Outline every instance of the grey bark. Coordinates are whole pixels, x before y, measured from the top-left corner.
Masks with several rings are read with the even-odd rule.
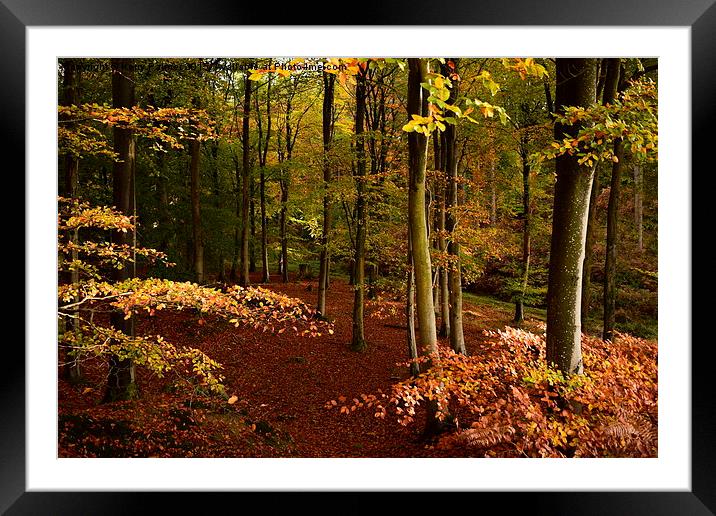
[[[427,146],[427,136],[412,131],[408,136],[409,160],[409,197],[408,201],[409,221],[415,277],[416,299],[416,309],[419,328],[420,350],[422,354],[430,354],[437,351],[437,335],[432,290],[431,263],[426,220],[425,219],[425,189]],[[425,59],[409,58],[408,103],[408,114],[426,115],[427,109],[427,99],[419,83],[426,81],[427,64]]]
[[[549,270],[547,328],[547,361],[566,374],[581,374],[583,370],[581,347],[581,289],[584,253],[590,194],[594,172],[594,167],[580,166],[576,156],[564,155],[556,159],[556,177]],[[566,106],[590,106],[596,101],[596,60],[591,58],[557,58],[557,85],[555,102],[559,110]],[[565,134],[572,136],[579,130],[578,126],[565,126],[555,123],[555,138],[562,139]]]

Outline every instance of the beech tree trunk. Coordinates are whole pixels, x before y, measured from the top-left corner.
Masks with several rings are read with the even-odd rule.
[[[267,127],[265,139],[263,135],[262,119],[258,101],[258,95],[256,95],[256,111],[258,124],[259,142],[259,152],[260,180],[259,184],[261,231],[261,250],[262,272],[262,283],[270,283],[270,276],[268,256],[268,233],[266,211],[266,177],[265,170],[272,129],[271,104],[271,96],[272,78],[269,73],[267,84],[266,103]]]
[[[255,183],[251,175],[249,188],[250,208],[250,226],[249,249],[249,272],[252,273],[257,271],[256,263],[256,229],[255,190]]]
[[[617,161],[613,163],[610,184],[610,193],[607,211],[607,225],[604,290],[603,339],[612,341],[614,337],[616,292],[617,244],[619,199],[621,187],[621,172],[623,167],[624,151],[624,145],[622,139],[617,139],[614,143],[614,151]],[[607,74],[605,86],[605,103],[607,103],[607,88],[615,89],[613,93],[609,93],[610,97],[609,102],[614,100],[618,91],[624,87],[624,72],[621,66],[619,58],[607,59]]]
[[[547,361],[567,375],[583,373],[583,366],[581,347],[581,287],[589,201],[595,168],[579,165],[577,156],[564,155],[556,158],[556,176],[549,270],[547,326]],[[555,103],[561,111],[563,106],[590,106],[596,101],[596,60],[592,58],[558,58],[556,68],[557,89]],[[580,127],[555,124],[555,137],[561,140],[566,134],[574,138]]]
[[[200,197],[200,175],[199,171],[200,149],[200,142],[195,139],[190,142],[190,152],[191,156],[190,169],[190,187],[192,226],[193,260],[195,279],[197,283],[203,283],[204,279],[204,257],[203,238],[201,224]]]
[[[333,129],[333,106],[335,75],[323,72],[323,78],[324,90],[322,116],[323,142],[323,178],[324,182],[323,207],[323,222],[321,243],[320,264],[318,284],[318,296],[317,311],[321,316],[326,317],[326,293],[328,286],[330,253],[329,249],[331,225],[332,224],[330,195],[329,190],[332,177],[330,159],[329,155]]]
[[[450,258],[448,270],[449,298],[449,337],[451,348],[457,353],[465,354],[466,350],[463,331],[460,245],[455,236],[455,232],[457,224],[456,211],[458,204],[458,164],[456,144],[456,126],[452,124],[446,124],[444,135],[445,168],[447,175],[447,184],[445,228],[448,235],[448,254]],[[459,79],[453,79],[453,85],[448,102],[453,104],[457,101],[459,86]],[[458,58],[451,59],[454,65],[453,73],[458,74]],[[443,75],[449,75],[446,67]]]
[[[595,240],[595,234],[597,203],[597,199],[600,190],[599,171],[596,167],[592,187],[590,193],[590,202],[588,216],[587,232],[585,242],[585,254],[583,266],[583,273],[581,299],[581,324],[584,329],[589,312],[591,303],[591,276],[593,268],[593,251]]]
[[[581,324],[584,328],[591,304],[591,277],[593,266],[593,252],[595,237],[596,211],[596,201],[600,191],[599,174],[595,169],[595,177],[593,181],[590,197],[590,203],[583,270],[581,309]],[[599,79],[597,85],[597,94],[603,104],[611,104],[616,96],[619,80],[619,59],[611,58],[600,60],[599,71]]]
[[[409,161],[409,179],[408,218],[414,268],[416,297],[416,309],[419,328],[419,340],[421,354],[430,354],[437,351],[437,336],[435,314],[433,302],[431,262],[425,213],[425,191],[427,148],[427,136],[416,132],[409,132],[408,137]],[[427,64],[425,59],[409,58],[408,99],[408,115],[426,116],[427,110],[427,99],[420,84],[426,81]]]
[[[113,131],[114,149],[119,159],[113,165],[113,204],[119,212],[131,216],[131,188],[135,157],[135,144],[133,135],[131,130],[115,127]],[[104,398],[105,402],[130,399],[137,396],[133,362],[129,359],[122,360],[113,354],[109,359],[109,368],[107,386]],[[111,62],[112,70],[112,89],[113,107],[130,107],[134,105],[134,64],[131,58],[113,58]],[[134,318],[126,319],[123,310],[115,310],[110,315],[110,321],[114,328],[128,335],[134,335]],[[120,269],[113,269],[113,281],[122,281],[129,278],[130,267],[126,264]],[[131,245],[129,233],[117,231],[112,234],[113,242],[120,245]]]
[[[351,347],[353,351],[364,351],[366,347],[364,328],[365,271],[366,217],[365,195],[366,191],[366,166],[364,132],[364,118],[366,105],[366,70],[360,70],[357,76],[356,95],[355,133],[356,139],[355,149],[356,153],[356,185],[357,189],[356,214],[355,267],[355,278],[352,335]]]
[[[288,254],[287,231],[287,206],[289,194],[287,178],[282,178],[280,182],[281,197],[280,198],[281,206],[279,222],[279,226],[281,245],[281,269],[282,282],[286,284],[289,280],[288,269]],[[282,173],[287,174],[284,170]]]
[[[230,272],[230,282],[238,282],[240,265],[241,247],[241,201],[240,192],[242,180],[242,175],[237,156],[234,154],[233,158],[235,173],[235,190],[236,214],[239,224],[235,227],[234,236],[234,251],[232,257],[232,262]]]
[[[617,245],[619,199],[621,187],[621,172],[623,167],[624,151],[623,141],[620,139],[615,142],[614,149],[618,162],[613,163],[610,190],[609,202],[607,212],[607,233],[605,267],[604,294],[604,321],[602,338],[610,341],[614,339],[616,291]]]
[[[419,365],[416,361],[418,354],[415,327],[415,281],[414,268],[412,254],[412,246],[410,232],[408,232],[408,255],[407,257],[408,269],[406,291],[406,311],[407,333],[408,359],[411,360],[410,369],[411,375],[415,377],[420,374],[420,369]]]
[[[514,321],[516,323],[522,323],[524,320],[524,299],[528,285],[531,253],[531,213],[530,206],[531,202],[530,181],[530,169],[527,150],[527,142],[523,141],[520,151],[522,163],[523,195],[523,211],[522,260],[522,274],[521,291],[516,302]]]
[[[240,246],[241,252],[239,285],[246,286],[250,285],[249,271],[250,261],[249,250],[250,228],[249,212],[250,206],[249,184],[250,178],[250,154],[249,121],[251,102],[251,83],[248,72],[245,74],[244,109],[242,123],[242,185],[241,226],[241,233]]]
[[[78,90],[79,76],[75,60],[66,58],[63,62],[64,75],[63,80],[63,102],[65,106],[79,105],[79,94]],[[64,158],[65,174],[64,196],[69,199],[76,199],[78,195],[78,184],[79,160],[69,152]],[[82,374],[79,356],[67,356],[64,373],[66,378],[71,382],[77,382],[81,380]],[[79,280],[79,270],[72,270],[64,280],[78,286]],[[74,319],[69,318],[66,322],[65,331],[79,331]],[[79,233],[76,229],[70,237],[70,243],[79,245]],[[74,249],[70,255],[72,262],[78,260],[78,252]],[[70,312],[77,317],[80,313],[79,309],[74,309]],[[73,124],[69,122],[68,124],[71,128]]]
[[[214,205],[218,212],[221,208],[221,192],[219,174],[219,164],[218,157],[219,143],[218,140],[211,144],[212,164],[212,175],[213,185]],[[217,259],[218,265],[218,273],[217,277],[218,281],[225,282],[224,257],[222,248],[220,247],[218,251],[218,255]]]
[[[450,150],[446,141],[445,133],[442,133],[435,141],[442,141],[439,150],[436,146],[436,159],[437,165],[436,169],[445,174],[437,178],[435,182],[436,225],[438,250],[444,255],[448,252],[448,245],[446,237],[446,196],[449,196],[449,181],[447,177],[447,154]],[[440,324],[438,332],[439,337],[450,337],[451,333],[450,301],[449,286],[449,266],[438,266],[437,271],[439,286],[435,290],[434,296],[439,307],[440,317]]]

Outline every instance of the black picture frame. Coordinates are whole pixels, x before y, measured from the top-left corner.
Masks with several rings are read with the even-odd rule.
[[[712,170],[709,143],[714,141],[716,74],[712,63],[716,62],[716,13],[715,0],[602,0],[598,2],[511,0],[471,3],[463,0],[449,4],[419,0],[384,2],[369,0],[351,12],[350,21],[357,25],[434,25],[651,26],[691,26],[692,114],[692,162],[706,164],[705,175]],[[24,149],[26,135],[25,30],[27,26],[104,25],[251,25],[316,24],[343,25],[348,16],[327,6],[296,3],[282,6],[280,18],[276,17],[276,6],[267,2],[194,2],[190,0],[154,0],[140,3],[132,0],[99,1],[95,0],[0,0],[0,82],[3,92],[0,98],[3,139],[6,149]],[[691,346],[692,361],[692,490],[688,492],[571,492],[471,493],[457,500],[486,509],[490,503],[503,508],[501,512],[531,514],[600,514],[697,515],[716,514],[716,428],[713,415],[716,410],[711,382],[713,362],[706,357],[713,339],[696,339],[685,332],[683,346]],[[185,493],[124,493],[25,492],[25,353],[7,334],[4,351],[5,363],[0,379],[0,510],[9,514],[108,514],[143,513],[159,502],[163,512],[186,512],[235,506],[237,494],[243,507],[251,507],[255,493],[212,493],[211,507]],[[372,507],[395,510],[430,509],[448,510],[455,494],[411,493],[407,498],[375,501],[372,493],[349,493],[338,502],[327,502],[322,493],[316,509],[325,506],[327,511],[339,513],[372,511]],[[303,504],[316,503],[316,495],[275,493],[261,498],[262,511],[273,511],[277,503],[297,509]],[[707,219],[708,203],[692,201],[692,222]],[[708,254],[699,255],[692,253],[692,271],[714,266]],[[684,180],[691,180],[691,171],[672,171],[684,175]],[[24,155],[13,170],[24,170]],[[5,173],[25,178],[5,166]],[[23,180],[16,190],[27,193]],[[692,321],[708,322],[692,315]]]

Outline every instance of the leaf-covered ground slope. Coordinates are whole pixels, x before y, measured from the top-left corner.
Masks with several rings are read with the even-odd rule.
[[[403,304],[369,306],[366,321],[367,352],[358,354],[349,350],[353,289],[343,280],[334,280],[328,294],[328,315],[335,323],[334,334],[323,333],[320,337],[299,336],[289,330],[277,335],[243,327],[237,328],[220,319],[202,318],[185,312],[173,313],[168,311],[138,320],[139,332],[161,334],[174,343],[198,348],[222,364],[228,398],[206,395],[199,390],[176,389],[166,378],[156,378],[138,368],[137,376],[141,392],[140,400],[100,404],[107,365],[99,361],[85,363],[85,381],[72,385],[59,378],[59,457],[389,457],[484,456],[484,451],[461,447],[434,446],[420,438],[424,423],[419,412],[414,425],[400,426],[393,417],[376,418],[373,410],[357,410],[349,416],[326,408],[327,401],[343,396],[350,398],[390,391],[391,385],[408,377],[408,367],[395,364],[406,361],[407,349]],[[465,337],[469,355],[486,356],[500,351],[486,343],[485,329],[494,330],[509,325],[512,314],[497,306],[467,302],[465,308]],[[273,283],[267,287],[314,304],[316,296],[315,283],[295,280],[289,284]],[[528,314],[525,328],[537,330],[539,322]]]

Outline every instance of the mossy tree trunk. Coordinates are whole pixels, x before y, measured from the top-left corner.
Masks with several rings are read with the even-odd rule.
[[[581,374],[583,370],[581,347],[581,293],[583,264],[590,195],[595,168],[579,165],[577,156],[563,155],[556,159],[556,177],[549,270],[547,328],[547,362],[555,365],[566,374]],[[561,109],[565,106],[590,106],[596,101],[596,60],[592,58],[558,58],[556,69],[557,90],[555,104]],[[565,126],[558,123],[555,127],[555,137],[560,140],[566,135],[574,137],[579,130],[580,126]]]
[[[421,355],[437,352],[437,336],[435,314],[433,302],[431,265],[425,209],[425,192],[427,145],[427,136],[416,132],[409,132],[408,137],[409,161],[409,182],[408,215],[415,279],[416,301],[416,309],[419,328],[419,341]],[[410,58],[408,62],[409,66],[408,95],[408,114],[425,116],[427,112],[427,99],[420,84],[426,80],[427,64],[426,59]]]

